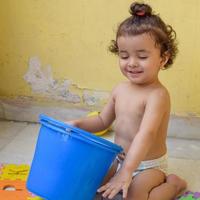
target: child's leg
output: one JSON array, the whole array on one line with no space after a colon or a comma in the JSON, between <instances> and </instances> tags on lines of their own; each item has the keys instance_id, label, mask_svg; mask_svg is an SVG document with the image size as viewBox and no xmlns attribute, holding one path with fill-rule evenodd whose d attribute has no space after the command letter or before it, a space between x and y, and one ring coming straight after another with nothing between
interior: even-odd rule
<instances>
[{"instance_id":1,"label":"child's leg","mask_svg":"<svg viewBox=\"0 0 200 200\"><path fill-rule=\"evenodd\" d=\"M119 161L115 160L110 168L107 173L104 179L102 184L100 185L103 185L107 183L115 174L117 170L118 166L118 162Z\"/></svg>"},{"instance_id":2,"label":"child's leg","mask_svg":"<svg viewBox=\"0 0 200 200\"><path fill-rule=\"evenodd\" d=\"M179 195L187 188L187 184L186 181L174 174L171 174L166 177L166 182L171 185L173 185L176 189L177 195Z\"/></svg>"},{"instance_id":3,"label":"child's leg","mask_svg":"<svg viewBox=\"0 0 200 200\"><path fill-rule=\"evenodd\" d=\"M147 200L161 200L159 199L166 200L171 200L178 196L182 191L186 189L187 185L185 181L177 176L173 174L170 175L166 177L166 182L157 187L156 187L151 191L149 195L149 199Z\"/></svg>"},{"instance_id":4,"label":"child's leg","mask_svg":"<svg viewBox=\"0 0 200 200\"><path fill-rule=\"evenodd\" d=\"M164 183L165 179L165 175L162 171L155 169L149 169L142 172L134 177L132 182L129 188L128 195L129 196L125 199L128 200L148 200L149 194L152 189Z\"/></svg>"}]
</instances>

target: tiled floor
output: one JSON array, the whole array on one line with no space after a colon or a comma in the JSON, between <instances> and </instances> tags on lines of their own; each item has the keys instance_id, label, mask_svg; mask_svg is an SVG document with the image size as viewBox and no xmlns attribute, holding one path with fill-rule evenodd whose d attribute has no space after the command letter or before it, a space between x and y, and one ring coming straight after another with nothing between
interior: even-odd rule
<instances>
[{"instance_id":1,"label":"tiled floor","mask_svg":"<svg viewBox=\"0 0 200 200\"><path fill-rule=\"evenodd\" d=\"M39 130L40 125L38 124L22 122L0 121L0 163L31 164L32 159ZM169 171L173 173L177 174L181 176L187 180L190 190L195 191L200 191L200 141L196 140L188 140L182 139L168 138L167 142L169 151L168 150L169 158ZM113 134L111 133L107 135L106 134L105 138L112 141L113 139Z\"/></svg>"}]
</instances>

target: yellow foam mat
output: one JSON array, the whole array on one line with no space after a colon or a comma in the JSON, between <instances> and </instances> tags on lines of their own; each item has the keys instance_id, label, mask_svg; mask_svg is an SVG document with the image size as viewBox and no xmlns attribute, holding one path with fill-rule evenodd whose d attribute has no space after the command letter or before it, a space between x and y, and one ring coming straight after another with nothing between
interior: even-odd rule
<instances>
[{"instance_id":1,"label":"yellow foam mat","mask_svg":"<svg viewBox=\"0 0 200 200\"><path fill-rule=\"evenodd\" d=\"M28 165L22 164L18 165L14 164L0 164L0 199L5 200L42 200L41 198L36 196L28 191L27 190L25 186L28 175L30 168L30 166ZM8 187L12 189L8 190L7 189Z\"/></svg>"}]
</instances>

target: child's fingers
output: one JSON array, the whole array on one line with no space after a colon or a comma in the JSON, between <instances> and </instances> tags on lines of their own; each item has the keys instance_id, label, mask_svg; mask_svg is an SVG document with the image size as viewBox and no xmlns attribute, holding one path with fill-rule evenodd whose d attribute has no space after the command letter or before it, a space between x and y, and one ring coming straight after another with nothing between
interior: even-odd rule
<instances>
[{"instance_id":1,"label":"child's fingers","mask_svg":"<svg viewBox=\"0 0 200 200\"><path fill-rule=\"evenodd\" d=\"M74 126L75 126L75 122L73 121L68 121L64 123Z\"/></svg>"},{"instance_id":2,"label":"child's fingers","mask_svg":"<svg viewBox=\"0 0 200 200\"><path fill-rule=\"evenodd\" d=\"M110 183L108 183L104 185L97 190L98 193L99 191L99 193L104 191L108 189L110 185Z\"/></svg>"},{"instance_id":3,"label":"child's fingers","mask_svg":"<svg viewBox=\"0 0 200 200\"><path fill-rule=\"evenodd\" d=\"M109 194L113 191L112 190L111 188L107 188L107 190L101 195L105 198L109 196L111 195Z\"/></svg>"},{"instance_id":4,"label":"child's fingers","mask_svg":"<svg viewBox=\"0 0 200 200\"><path fill-rule=\"evenodd\" d=\"M113 199L113 197L114 197L119 193L120 189L121 188L116 189L118 188L114 188L110 193L108 197L109 199Z\"/></svg>"},{"instance_id":5,"label":"child's fingers","mask_svg":"<svg viewBox=\"0 0 200 200\"><path fill-rule=\"evenodd\" d=\"M128 188L124 187L123 190L123 199L126 199L128 192Z\"/></svg>"}]
</instances>

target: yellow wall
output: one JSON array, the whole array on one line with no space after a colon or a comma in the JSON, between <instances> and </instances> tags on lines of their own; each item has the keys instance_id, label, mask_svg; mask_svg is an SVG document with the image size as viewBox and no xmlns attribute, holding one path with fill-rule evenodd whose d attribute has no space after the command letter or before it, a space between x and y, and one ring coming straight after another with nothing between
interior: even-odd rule
<instances>
[{"instance_id":1,"label":"yellow wall","mask_svg":"<svg viewBox=\"0 0 200 200\"><path fill-rule=\"evenodd\" d=\"M45 68L48 64L52 71L54 80L61 81L65 79L70 80L80 89L86 88L90 89L110 91L113 86L123 78L120 74L117 63L117 58L107 51L107 47L111 39L115 37L115 31L118 23L125 17L129 16L128 11L129 6L132 0L78 0L80 1L68 0L9 0L0 2L0 96L12 98L17 96L34 97L38 95L32 89L24 78L29 66L29 60L36 56L41 62L41 68ZM180 52L173 67L170 69L161 73L161 78L170 91L172 99L172 112L176 114L189 114L200 115L200 75L199 71L200 61L200 41L199 37L200 33L200 1L196 0L149 0L155 11L161 14L165 21L172 25L177 31Z\"/></svg>"}]
</instances>

